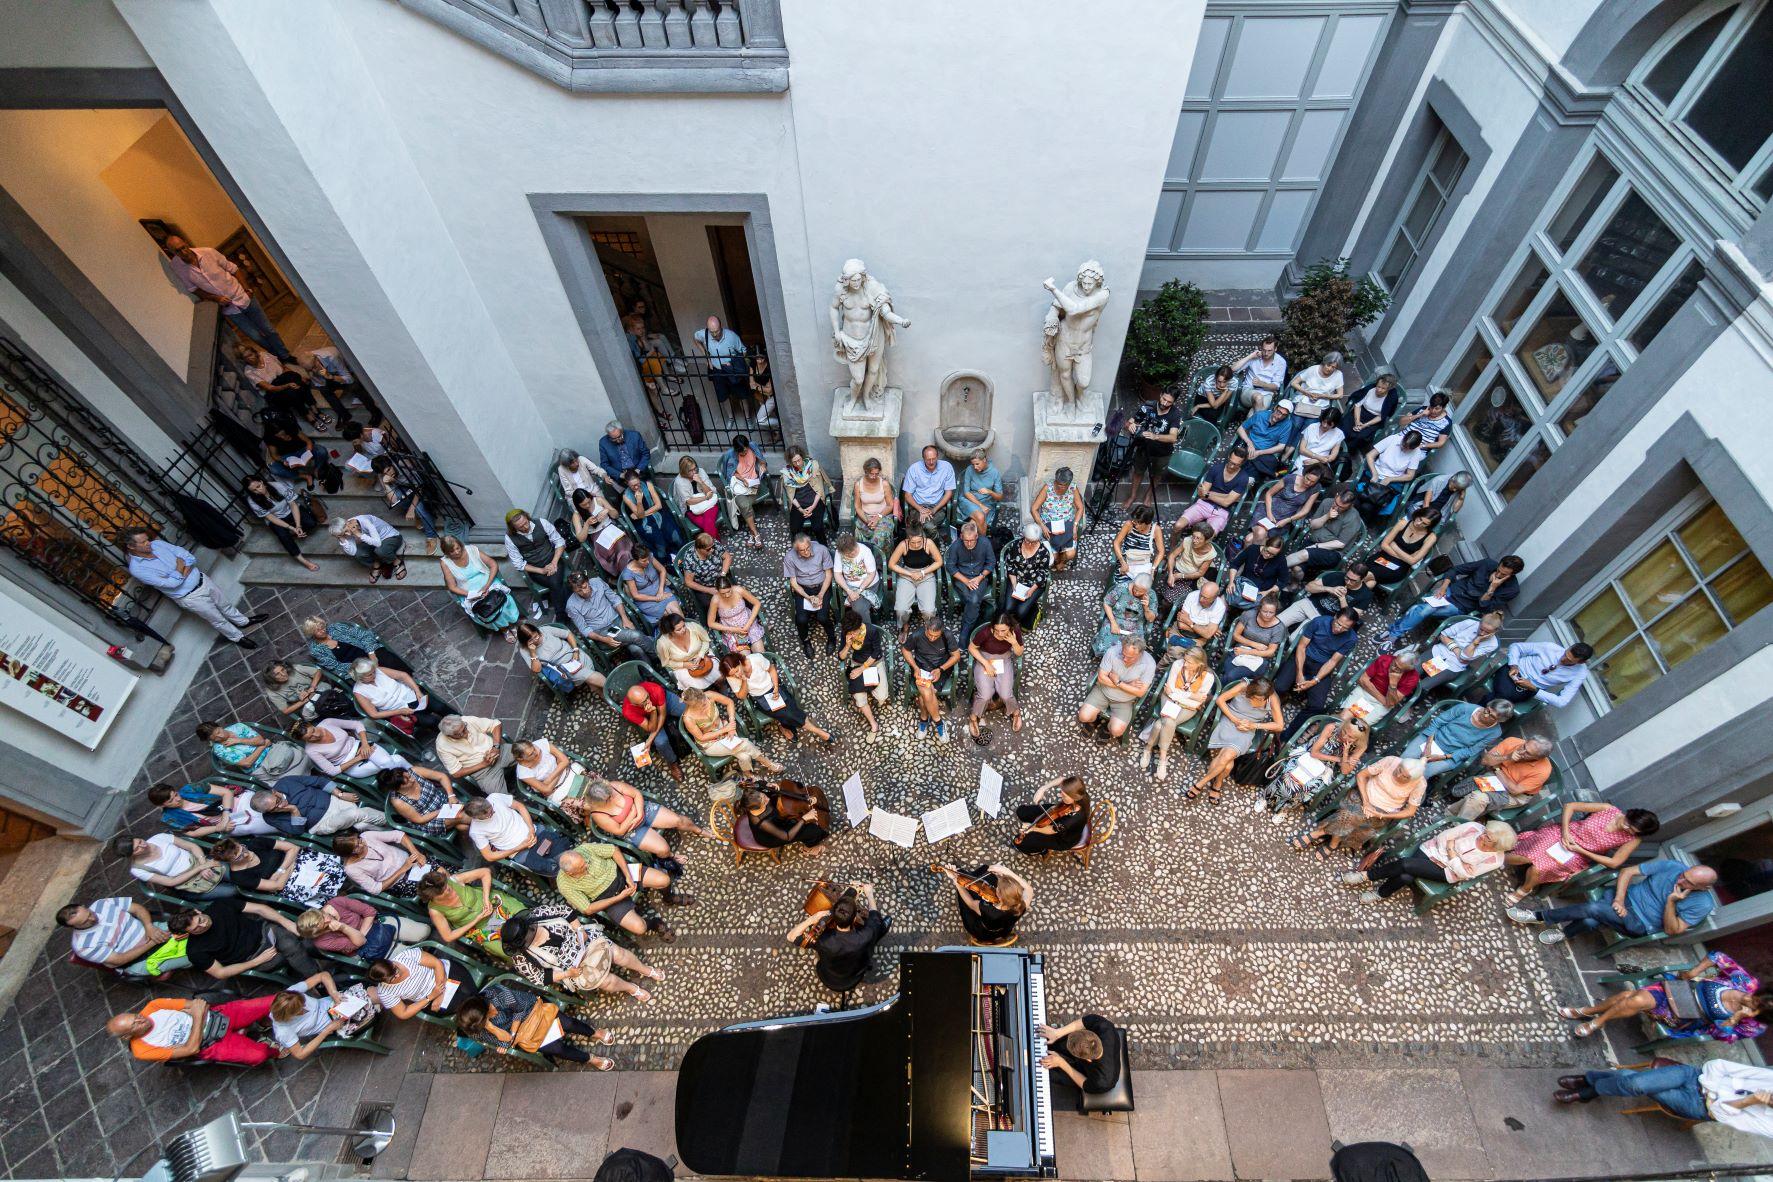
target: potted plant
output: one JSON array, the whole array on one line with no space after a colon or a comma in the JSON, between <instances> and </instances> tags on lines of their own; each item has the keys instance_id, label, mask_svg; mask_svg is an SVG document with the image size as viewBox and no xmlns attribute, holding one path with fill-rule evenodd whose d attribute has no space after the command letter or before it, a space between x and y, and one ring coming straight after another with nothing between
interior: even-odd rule
<instances>
[{"instance_id":1,"label":"potted plant","mask_svg":"<svg viewBox=\"0 0 1773 1182\"><path fill-rule=\"evenodd\" d=\"M1125 361L1146 396L1188 378L1194 355L1206 340L1208 307L1205 296L1192 284L1170 279L1157 293L1136 307L1130 318L1124 351Z\"/></svg>"},{"instance_id":2,"label":"potted plant","mask_svg":"<svg viewBox=\"0 0 1773 1182\"><path fill-rule=\"evenodd\" d=\"M1279 335L1279 349L1294 370L1311 364L1330 351L1347 352L1347 334L1376 320L1389 304L1389 294L1369 276L1354 281L1349 275L1347 258L1331 261L1322 259L1307 268L1298 293L1282 310L1283 327Z\"/></svg>"}]
</instances>

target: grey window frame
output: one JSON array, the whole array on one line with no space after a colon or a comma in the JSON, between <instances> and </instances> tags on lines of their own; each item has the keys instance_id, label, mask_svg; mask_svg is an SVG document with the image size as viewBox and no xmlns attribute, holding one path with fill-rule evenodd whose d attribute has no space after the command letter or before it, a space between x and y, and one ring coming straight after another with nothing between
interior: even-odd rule
<instances>
[{"instance_id":1,"label":"grey window frame","mask_svg":"<svg viewBox=\"0 0 1773 1182\"><path fill-rule=\"evenodd\" d=\"M1384 239L1384 246L1375 257L1370 276L1386 290L1394 293L1404 286L1433 240L1435 231L1456 197L1460 181L1471 164L1470 156L1449 128L1436 116L1432 116L1438 129L1435 138L1423 160L1421 169L1402 205L1391 229ZM1407 220L1423 192L1433 188L1439 199L1433 213L1418 239L1408 231ZM1410 259L1393 280L1387 281L1382 273L1383 265L1402 240L1410 249ZM1458 168L1444 185L1435 174L1435 167L1448 149L1458 153L1460 160Z\"/></svg>"}]
</instances>

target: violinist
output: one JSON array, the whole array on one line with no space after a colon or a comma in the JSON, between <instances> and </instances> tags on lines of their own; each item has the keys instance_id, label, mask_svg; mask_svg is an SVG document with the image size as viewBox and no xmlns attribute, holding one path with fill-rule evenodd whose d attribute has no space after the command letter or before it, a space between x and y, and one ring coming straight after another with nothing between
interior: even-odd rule
<instances>
[{"instance_id":1,"label":"violinist","mask_svg":"<svg viewBox=\"0 0 1773 1182\"><path fill-rule=\"evenodd\" d=\"M1012 844L1021 853L1040 856L1056 851L1070 850L1077 845L1090 820L1091 806L1089 791L1082 778L1074 774L1051 779L1036 792L1032 803L1017 806L1016 815L1022 825ZM1047 803L1055 787L1059 790L1056 799Z\"/></svg>"},{"instance_id":2,"label":"violinist","mask_svg":"<svg viewBox=\"0 0 1773 1182\"><path fill-rule=\"evenodd\" d=\"M1017 925L1031 905L1033 890L1028 882L1004 865L993 864L968 870L933 864L932 870L948 878L955 888L961 923L974 945L1002 947L1015 944Z\"/></svg>"},{"instance_id":3,"label":"violinist","mask_svg":"<svg viewBox=\"0 0 1773 1182\"><path fill-rule=\"evenodd\" d=\"M817 818L822 814L810 809L793 816L800 802L787 799L780 788L747 787L741 798L741 804L757 843L767 848L778 848L797 843L803 845L812 853L820 852L829 835L827 829Z\"/></svg>"},{"instance_id":4,"label":"violinist","mask_svg":"<svg viewBox=\"0 0 1773 1182\"><path fill-rule=\"evenodd\" d=\"M846 993L856 988L871 974L873 950L891 928L891 919L880 912L872 883L858 883L845 890L828 910L809 915L787 935L788 943L799 946L809 931L820 928L813 946L817 957L816 972L821 983L833 992Z\"/></svg>"}]
</instances>

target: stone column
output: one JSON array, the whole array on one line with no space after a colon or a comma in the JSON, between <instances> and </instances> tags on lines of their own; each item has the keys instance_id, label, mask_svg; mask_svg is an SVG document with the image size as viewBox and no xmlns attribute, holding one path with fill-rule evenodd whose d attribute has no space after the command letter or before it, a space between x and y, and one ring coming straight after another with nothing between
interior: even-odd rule
<instances>
[{"instance_id":1,"label":"stone column","mask_svg":"<svg viewBox=\"0 0 1773 1182\"><path fill-rule=\"evenodd\" d=\"M840 519L849 520L849 492L862 477L864 463L871 457L880 461L885 479L896 489L896 441L899 434L904 397L901 387L884 388L879 406L862 411L854 410L847 385L833 391L829 432L838 443L845 504L839 507Z\"/></svg>"},{"instance_id":2,"label":"stone column","mask_svg":"<svg viewBox=\"0 0 1773 1182\"><path fill-rule=\"evenodd\" d=\"M1029 476L1029 495L1050 479L1054 471L1063 466L1071 468L1077 489L1082 493L1088 485L1099 446L1103 442L1109 399L1108 392L1092 390L1086 393L1076 409L1060 409L1056 396L1046 390L1032 394L1034 417L1034 454Z\"/></svg>"}]
</instances>

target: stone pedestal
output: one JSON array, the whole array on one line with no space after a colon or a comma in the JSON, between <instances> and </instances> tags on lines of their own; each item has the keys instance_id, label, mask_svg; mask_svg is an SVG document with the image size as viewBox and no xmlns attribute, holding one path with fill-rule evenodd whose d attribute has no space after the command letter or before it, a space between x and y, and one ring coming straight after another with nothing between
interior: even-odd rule
<instances>
[{"instance_id":1,"label":"stone pedestal","mask_svg":"<svg viewBox=\"0 0 1773 1182\"><path fill-rule=\"evenodd\" d=\"M849 492L862 477L864 463L872 457L882 464L884 479L897 488L895 456L904 399L902 389L895 387L885 388L879 405L858 411L853 410L847 385L834 390L829 430L839 447L840 465L847 503ZM848 518L848 504L840 508L840 516Z\"/></svg>"},{"instance_id":2,"label":"stone pedestal","mask_svg":"<svg viewBox=\"0 0 1773 1182\"><path fill-rule=\"evenodd\" d=\"M1032 394L1034 417L1034 452L1030 472L1030 495L1049 480L1059 467L1069 467L1081 494L1088 484L1099 446L1103 442L1109 401L1107 391L1088 391L1075 410L1060 408L1057 396L1047 390Z\"/></svg>"}]
</instances>

